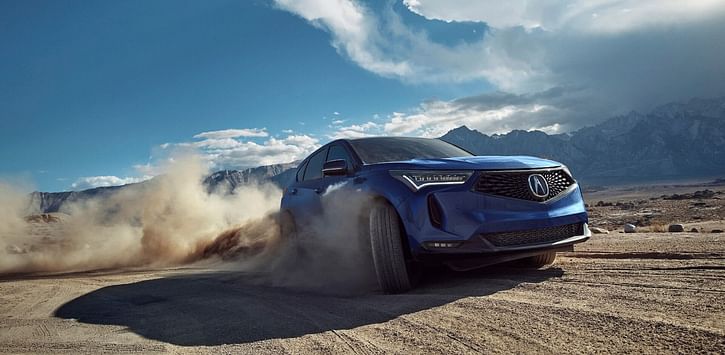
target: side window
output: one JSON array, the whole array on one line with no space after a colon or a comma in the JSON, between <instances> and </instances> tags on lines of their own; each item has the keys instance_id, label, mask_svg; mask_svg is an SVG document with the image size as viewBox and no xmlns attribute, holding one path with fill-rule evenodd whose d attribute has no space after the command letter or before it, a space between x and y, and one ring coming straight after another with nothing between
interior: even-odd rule
<instances>
[{"instance_id":1,"label":"side window","mask_svg":"<svg viewBox=\"0 0 725 355\"><path fill-rule=\"evenodd\" d=\"M298 168L298 170L296 174L296 181L302 181L307 164L305 163L306 164L301 164Z\"/></svg>"},{"instance_id":2,"label":"side window","mask_svg":"<svg viewBox=\"0 0 725 355\"><path fill-rule=\"evenodd\" d=\"M304 181L318 179L322 177L322 171L323 165L325 161L328 149L325 148L313 155L308 161L307 166L305 170L304 177Z\"/></svg>"},{"instance_id":3,"label":"side window","mask_svg":"<svg viewBox=\"0 0 725 355\"><path fill-rule=\"evenodd\" d=\"M335 144L329 148L329 152L327 157L327 161L338 160L345 160L347 169L351 169L352 167L350 158L345 148L340 145Z\"/></svg>"}]
</instances>

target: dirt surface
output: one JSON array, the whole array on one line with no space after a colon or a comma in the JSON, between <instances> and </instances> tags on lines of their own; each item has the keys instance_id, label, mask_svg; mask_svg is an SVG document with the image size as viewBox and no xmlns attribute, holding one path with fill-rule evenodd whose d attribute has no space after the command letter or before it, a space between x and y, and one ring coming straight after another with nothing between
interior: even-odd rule
<instances>
[{"instance_id":1,"label":"dirt surface","mask_svg":"<svg viewBox=\"0 0 725 355\"><path fill-rule=\"evenodd\" d=\"M611 230L622 231L624 224L629 223L635 225L643 231L659 232L666 231L669 224L676 223L685 225L687 232L694 228L701 232L708 233L715 229L723 230L725 223L725 182L719 180L715 182L684 184L650 185L644 186L639 185L604 188L583 193L587 204L591 225Z\"/></svg>"},{"instance_id":2,"label":"dirt surface","mask_svg":"<svg viewBox=\"0 0 725 355\"><path fill-rule=\"evenodd\" d=\"M541 270L527 270L502 265L465 273L438 270L424 278L419 288L404 295L384 295L374 292L355 295L335 295L334 290L306 291L265 285L256 274L188 268L184 269L74 274L0 281L0 352L27 353L171 352L176 353L489 353L531 352L554 353L610 352L687 353L725 353L725 234L658 233L596 235L590 242L578 246L574 252L562 254L552 267Z\"/></svg>"}]
</instances>

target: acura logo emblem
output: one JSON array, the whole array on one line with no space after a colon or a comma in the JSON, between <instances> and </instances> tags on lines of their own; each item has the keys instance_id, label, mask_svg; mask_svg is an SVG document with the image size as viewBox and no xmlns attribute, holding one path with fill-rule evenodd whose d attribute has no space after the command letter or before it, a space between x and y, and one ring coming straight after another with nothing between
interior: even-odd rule
<instances>
[{"instance_id":1,"label":"acura logo emblem","mask_svg":"<svg viewBox=\"0 0 725 355\"><path fill-rule=\"evenodd\" d=\"M541 198L546 198L549 194L549 188L546 179L542 175L538 174L533 174L528 177L528 182L530 190L535 197Z\"/></svg>"}]
</instances>

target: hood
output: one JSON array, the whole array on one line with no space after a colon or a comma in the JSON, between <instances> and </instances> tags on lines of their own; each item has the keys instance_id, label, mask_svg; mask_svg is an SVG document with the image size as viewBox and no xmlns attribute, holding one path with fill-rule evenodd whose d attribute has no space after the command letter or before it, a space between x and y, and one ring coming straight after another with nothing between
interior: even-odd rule
<instances>
[{"instance_id":1,"label":"hood","mask_svg":"<svg viewBox=\"0 0 725 355\"><path fill-rule=\"evenodd\" d=\"M528 156L471 156L466 157L435 159L415 159L404 161L375 164L370 166L383 167L390 169L428 169L435 170L439 169L452 170L502 170L531 169L548 168L561 166L562 164L554 161Z\"/></svg>"}]
</instances>

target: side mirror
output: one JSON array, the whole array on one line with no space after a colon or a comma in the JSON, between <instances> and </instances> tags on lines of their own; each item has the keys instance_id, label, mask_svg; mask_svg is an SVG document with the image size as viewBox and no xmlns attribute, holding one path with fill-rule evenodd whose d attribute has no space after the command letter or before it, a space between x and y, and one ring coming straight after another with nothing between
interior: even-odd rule
<instances>
[{"instance_id":1,"label":"side mirror","mask_svg":"<svg viewBox=\"0 0 725 355\"><path fill-rule=\"evenodd\" d=\"M322 171L323 176L338 176L347 174L347 164L345 160L340 159L328 161L324 163Z\"/></svg>"}]
</instances>

